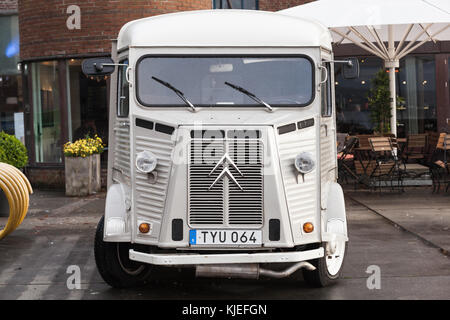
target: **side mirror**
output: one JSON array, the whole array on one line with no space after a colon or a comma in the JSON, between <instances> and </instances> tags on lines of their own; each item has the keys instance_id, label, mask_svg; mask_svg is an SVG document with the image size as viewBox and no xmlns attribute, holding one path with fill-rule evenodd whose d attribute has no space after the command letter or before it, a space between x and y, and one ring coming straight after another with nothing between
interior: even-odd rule
<instances>
[{"instance_id":1,"label":"side mirror","mask_svg":"<svg viewBox=\"0 0 450 320\"><path fill-rule=\"evenodd\" d=\"M348 58L347 62L343 65L343 71L342 75L344 79L355 79L359 77L359 62L357 58L351 57L353 58Z\"/></svg>"},{"instance_id":2,"label":"side mirror","mask_svg":"<svg viewBox=\"0 0 450 320\"><path fill-rule=\"evenodd\" d=\"M113 73L115 69L115 65L113 60L111 58L107 57L99 57L95 58L85 59L82 63L82 70L85 75L90 76L100 76L109 75Z\"/></svg>"}]
</instances>

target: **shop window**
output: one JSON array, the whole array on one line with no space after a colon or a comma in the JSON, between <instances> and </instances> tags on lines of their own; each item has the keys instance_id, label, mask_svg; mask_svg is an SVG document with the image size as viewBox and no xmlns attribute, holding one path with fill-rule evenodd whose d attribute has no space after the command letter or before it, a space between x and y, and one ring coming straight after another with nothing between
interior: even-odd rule
<instances>
[{"instance_id":1,"label":"shop window","mask_svg":"<svg viewBox=\"0 0 450 320\"><path fill-rule=\"evenodd\" d=\"M419 56L409 55L400 61L400 66L396 72L396 94L405 101L397 106L397 137L405 137L409 134L420 133L437 130L436 104L436 81L435 60L433 55L423 55ZM372 86L371 82L378 70L383 68L383 63L381 59L374 57L364 57L359 59L360 65L360 77L356 79L343 79L339 68L335 69L337 122L339 132L362 133L372 133L373 129L367 99L369 91Z\"/></svg>"},{"instance_id":2,"label":"shop window","mask_svg":"<svg viewBox=\"0 0 450 320\"><path fill-rule=\"evenodd\" d=\"M61 138L60 105L59 70L57 61L46 61L32 64L33 96L33 112L34 126L35 148L35 161L38 163L58 163L62 162L62 156L61 149L62 143Z\"/></svg>"},{"instance_id":3,"label":"shop window","mask_svg":"<svg viewBox=\"0 0 450 320\"><path fill-rule=\"evenodd\" d=\"M84 138L87 136L93 137L96 135L100 137L107 146L108 142L108 120L107 87L107 77L89 77L84 74L81 69L82 60L76 59L70 59L67 64L68 72L68 105L69 115L68 124L69 140L74 141ZM107 162L107 152L103 152L101 156L102 163Z\"/></svg>"},{"instance_id":4,"label":"shop window","mask_svg":"<svg viewBox=\"0 0 450 320\"><path fill-rule=\"evenodd\" d=\"M408 134L423 133L437 130L436 103L436 81L435 60L433 55L415 56L410 55L400 61L400 67L396 77L397 95L402 97L405 101L404 105L397 107L398 131L398 136L402 137Z\"/></svg>"},{"instance_id":5,"label":"shop window","mask_svg":"<svg viewBox=\"0 0 450 320\"><path fill-rule=\"evenodd\" d=\"M18 68L19 56L19 46L18 23L17 15L0 16L0 30L3 30L0 34L0 131L4 131L9 134L15 135L20 140L24 143L24 130L22 94L22 82L20 72Z\"/></svg>"},{"instance_id":6,"label":"shop window","mask_svg":"<svg viewBox=\"0 0 450 320\"><path fill-rule=\"evenodd\" d=\"M258 0L214 0L213 3L213 8L216 9L241 9L258 10Z\"/></svg>"},{"instance_id":7,"label":"shop window","mask_svg":"<svg viewBox=\"0 0 450 320\"><path fill-rule=\"evenodd\" d=\"M359 58L360 70L360 74L359 78L353 79L344 79L342 76L342 65L335 63L335 90L336 108L337 128L338 132L357 134L368 134L373 133L373 124L371 120L370 112L367 99L371 85L371 81L375 76L379 69L384 67L382 60L376 57L363 57ZM338 58L340 60L346 58Z\"/></svg>"}]
</instances>

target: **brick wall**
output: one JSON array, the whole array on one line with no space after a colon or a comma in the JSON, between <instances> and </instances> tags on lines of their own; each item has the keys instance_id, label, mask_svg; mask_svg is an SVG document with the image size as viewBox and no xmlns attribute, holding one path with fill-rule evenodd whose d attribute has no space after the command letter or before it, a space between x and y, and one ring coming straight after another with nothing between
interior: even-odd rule
<instances>
[{"instance_id":1,"label":"brick wall","mask_svg":"<svg viewBox=\"0 0 450 320\"><path fill-rule=\"evenodd\" d=\"M13 13L17 12L18 6L18 0L0 0L0 14L6 14Z\"/></svg>"},{"instance_id":2,"label":"brick wall","mask_svg":"<svg viewBox=\"0 0 450 320\"><path fill-rule=\"evenodd\" d=\"M19 17L21 52L21 59L26 60L43 57L62 56L71 56L100 53L106 53L110 51L111 44L110 40L116 38L121 27L127 22L135 19L172 12L205 9L211 9L212 4L211 0L76 0L72 1L50 0L28 0L19 2ZM76 5L80 7L81 29L68 30L66 22L70 16L67 12L68 5Z\"/></svg>"},{"instance_id":3,"label":"brick wall","mask_svg":"<svg viewBox=\"0 0 450 320\"><path fill-rule=\"evenodd\" d=\"M276 11L296 6L306 3L314 1L315 0L259 0L259 8L260 10L269 11Z\"/></svg>"},{"instance_id":4,"label":"brick wall","mask_svg":"<svg viewBox=\"0 0 450 320\"><path fill-rule=\"evenodd\" d=\"M33 188L56 189L61 190L65 190L65 169L62 167L49 168L29 167L25 169L25 173ZM102 167L101 172L101 185L104 190L107 185L107 169Z\"/></svg>"},{"instance_id":5,"label":"brick wall","mask_svg":"<svg viewBox=\"0 0 450 320\"><path fill-rule=\"evenodd\" d=\"M25 173L33 188L38 188L55 189L64 190L65 186L65 173L64 168L27 168Z\"/></svg>"}]
</instances>

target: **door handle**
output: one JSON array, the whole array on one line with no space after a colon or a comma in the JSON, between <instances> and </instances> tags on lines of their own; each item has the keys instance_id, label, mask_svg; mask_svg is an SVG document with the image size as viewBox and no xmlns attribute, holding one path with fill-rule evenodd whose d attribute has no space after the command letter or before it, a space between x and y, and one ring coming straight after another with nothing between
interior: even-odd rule
<instances>
[{"instance_id":1,"label":"door handle","mask_svg":"<svg viewBox=\"0 0 450 320\"><path fill-rule=\"evenodd\" d=\"M325 129L325 135L328 136L328 125L327 124L323 124L321 125L320 126L320 127L324 127Z\"/></svg>"}]
</instances>

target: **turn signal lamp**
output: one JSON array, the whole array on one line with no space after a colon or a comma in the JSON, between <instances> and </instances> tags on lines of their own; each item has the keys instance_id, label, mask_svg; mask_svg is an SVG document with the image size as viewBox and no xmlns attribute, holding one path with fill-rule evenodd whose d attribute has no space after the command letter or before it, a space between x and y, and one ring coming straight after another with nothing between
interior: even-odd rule
<instances>
[{"instance_id":1,"label":"turn signal lamp","mask_svg":"<svg viewBox=\"0 0 450 320\"><path fill-rule=\"evenodd\" d=\"M139 229L140 233L148 233L150 230L150 225L147 223L142 223L139 225Z\"/></svg>"},{"instance_id":2,"label":"turn signal lamp","mask_svg":"<svg viewBox=\"0 0 450 320\"><path fill-rule=\"evenodd\" d=\"M309 233L313 232L314 228L313 224L309 222L305 223L303 225L303 230L305 233Z\"/></svg>"}]
</instances>

